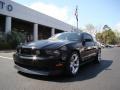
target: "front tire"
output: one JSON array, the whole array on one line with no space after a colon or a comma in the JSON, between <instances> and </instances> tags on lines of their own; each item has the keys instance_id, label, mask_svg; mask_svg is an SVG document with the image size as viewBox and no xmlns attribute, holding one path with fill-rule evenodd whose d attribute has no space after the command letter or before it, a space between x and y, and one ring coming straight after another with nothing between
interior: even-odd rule
<instances>
[{"instance_id":1,"label":"front tire","mask_svg":"<svg viewBox=\"0 0 120 90\"><path fill-rule=\"evenodd\" d=\"M95 62L96 63L100 63L101 61L101 50L100 49L95 57L94 63Z\"/></svg>"},{"instance_id":2,"label":"front tire","mask_svg":"<svg viewBox=\"0 0 120 90\"><path fill-rule=\"evenodd\" d=\"M73 52L70 57L68 61L67 60L66 70L65 70L67 74L67 75L72 76L76 76L78 73L80 65L80 58L78 53L77 52Z\"/></svg>"}]
</instances>

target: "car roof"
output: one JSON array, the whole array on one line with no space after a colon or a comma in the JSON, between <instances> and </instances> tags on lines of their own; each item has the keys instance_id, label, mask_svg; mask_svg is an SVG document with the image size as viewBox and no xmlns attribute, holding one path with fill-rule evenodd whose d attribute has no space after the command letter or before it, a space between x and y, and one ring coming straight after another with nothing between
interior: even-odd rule
<instances>
[{"instance_id":1,"label":"car roof","mask_svg":"<svg viewBox=\"0 0 120 90\"><path fill-rule=\"evenodd\" d=\"M65 33L71 33L82 34L87 34L92 35L86 32L62 32Z\"/></svg>"}]
</instances>

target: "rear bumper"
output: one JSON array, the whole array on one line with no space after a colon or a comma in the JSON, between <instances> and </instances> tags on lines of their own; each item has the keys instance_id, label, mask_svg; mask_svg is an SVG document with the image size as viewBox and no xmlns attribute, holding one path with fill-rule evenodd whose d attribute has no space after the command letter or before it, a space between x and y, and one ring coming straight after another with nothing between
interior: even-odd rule
<instances>
[{"instance_id":1,"label":"rear bumper","mask_svg":"<svg viewBox=\"0 0 120 90\"><path fill-rule=\"evenodd\" d=\"M24 59L19 56L21 55L14 54L13 58L14 57L15 66L14 67L19 71L30 74L41 75L46 75L44 76L53 75L58 75L62 73L64 69L65 63L60 61L61 60L56 60L55 58L51 59L41 59L41 60L29 58L28 56L28 58L24 58Z\"/></svg>"}]
</instances>

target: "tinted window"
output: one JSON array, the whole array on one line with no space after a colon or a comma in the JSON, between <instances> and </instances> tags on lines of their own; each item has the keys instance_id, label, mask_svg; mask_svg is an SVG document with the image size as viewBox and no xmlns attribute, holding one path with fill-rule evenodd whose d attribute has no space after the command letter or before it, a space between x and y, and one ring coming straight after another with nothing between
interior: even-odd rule
<instances>
[{"instance_id":1,"label":"tinted window","mask_svg":"<svg viewBox=\"0 0 120 90\"><path fill-rule=\"evenodd\" d=\"M96 44L94 44L92 36L88 34L84 34L83 36L83 40L87 41L85 42L85 46L94 46Z\"/></svg>"},{"instance_id":2,"label":"tinted window","mask_svg":"<svg viewBox=\"0 0 120 90\"><path fill-rule=\"evenodd\" d=\"M84 34L84 35L83 39L88 41L90 42L94 41L93 40L92 36L88 34Z\"/></svg>"}]
</instances>

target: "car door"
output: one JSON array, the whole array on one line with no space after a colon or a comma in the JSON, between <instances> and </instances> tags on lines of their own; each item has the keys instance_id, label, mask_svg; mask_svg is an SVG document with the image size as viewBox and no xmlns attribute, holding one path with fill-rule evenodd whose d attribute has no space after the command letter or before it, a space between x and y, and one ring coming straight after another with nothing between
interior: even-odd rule
<instances>
[{"instance_id":1,"label":"car door","mask_svg":"<svg viewBox=\"0 0 120 90\"><path fill-rule=\"evenodd\" d=\"M84 55L83 60L85 61L92 57L94 53L94 44L95 46L92 36L90 34L84 33L83 36L83 40L82 40L84 52L84 53L83 57Z\"/></svg>"}]
</instances>

